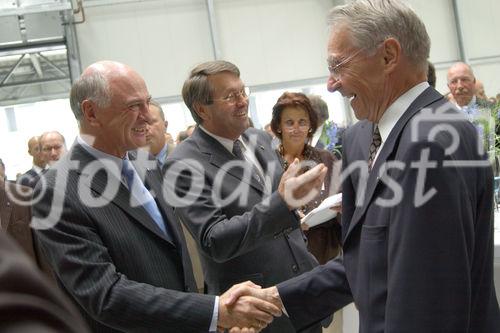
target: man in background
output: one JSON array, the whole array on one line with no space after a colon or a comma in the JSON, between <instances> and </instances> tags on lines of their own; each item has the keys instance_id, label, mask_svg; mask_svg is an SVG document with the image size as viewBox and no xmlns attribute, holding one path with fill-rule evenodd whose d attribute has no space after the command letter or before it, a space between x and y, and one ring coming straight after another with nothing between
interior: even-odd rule
<instances>
[{"instance_id":1,"label":"man in background","mask_svg":"<svg viewBox=\"0 0 500 333\"><path fill-rule=\"evenodd\" d=\"M63 135L57 131L51 131L43 133L40 137L40 145L42 154L42 158L46 163L48 167L54 165L61 157L66 151L66 147L65 140Z\"/></svg>"},{"instance_id":2,"label":"man in background","mask_svg":"<svg viewBox=\"0 0 500 333\"><path fill-rule=\"evenodd\" d=\"M147 125L147 129L146 140L151 153L159 163L160 168L164 168L165 161L169 153L171 153L175 146L167 142L166 131L168 127L168 122L165 118L163 110L160 104L153 100L151 100L149 105L150 113L150 120Z\"/></svg>"},{"instance_id":3,"label":"man in background","mask_svg":"<svg viewBox=\"0 0 500 333\"><path fill-rule=\"evenodd\" d=\"M24 173L18 180L19 184L33 188L34 188L39 177L45 168L46 164L45 160L43 159L43 155L41 150L40 139L39 135L34 137L30 138L28 142L28 152L32 157L32 168Z\"/></svg>"},{"instance_id":4,"label":"man in background","mask_svg":"<svg viewBox=\"0 0 500 333\"><path fill-rule=\"evenodd\" d=\"M448 85L454 102L458 108L468 115L471 120L477 113L480 108L488 108L491 106L486 99L480 99L476 97L476 79L472 69L469 65L462 62L457 62L449 68L447 75Z\"/></svg>"}]
</instances>

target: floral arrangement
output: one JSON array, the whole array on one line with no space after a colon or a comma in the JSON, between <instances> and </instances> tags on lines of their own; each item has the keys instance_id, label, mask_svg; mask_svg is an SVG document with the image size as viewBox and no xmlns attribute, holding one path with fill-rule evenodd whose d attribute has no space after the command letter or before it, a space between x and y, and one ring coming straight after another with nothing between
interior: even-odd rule
<instances>
[{"instance_id":1,"label":"floral arrangement","mask_svg":"<svg viewBox=\"0 0 500 333\"><path fill-rule=\"evenodd\" d=\"M333 153L339 157L341 157L342 153L342 147L339 143L339 128L337 124L332 121L326 121L324 127L324 132L325 136L322 135L322 139L324 139L325 149Z\"/></svg>"}]
</instances>

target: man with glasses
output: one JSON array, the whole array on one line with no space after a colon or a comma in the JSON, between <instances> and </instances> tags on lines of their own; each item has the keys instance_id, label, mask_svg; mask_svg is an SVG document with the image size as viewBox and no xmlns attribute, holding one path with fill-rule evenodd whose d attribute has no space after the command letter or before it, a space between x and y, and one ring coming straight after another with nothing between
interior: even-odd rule
<instances>
[{"instance_id":1,"label":"man with glasses","mask_svg":"<svg viewBox=\"0 0 500 333\"><path fill-rule=\"evenodd\" d=\"M299 206L298 202L313 188L317 190L326 172L324 165L318 165L308 173L298 177L293 177L298 170L296 163L283 175L277 156L271 146L271 138L263 131L249 128L248 111L248 90L241 79L239 70L234 64L224 61L212 61L198 65L192 70L183 87L183 98L198 126L191 137L182 142L167 159L167 170L165 179L177 178L171 185L178 197L175 212L197 242L204 271L205 282L208 293L219 294L237 282L248 280L265 287L270 286L312 269L317 263L307 249L294 208ZM269 325L265 332L296 332L287 316L280 316ZM294 199L285 192L290 182L306 180L294 193ZM319 325L314 325L306 332L321 332Z\"/></svg>"},{"instance_id":2,"label":"man with glasses","mask_svg":"<svg viewBox=\"0 0 500 333\"><path fill-rule=\"evenodd\" d=\"M328 47L331 74L328 80L328 89L351 99L350 103L359 122L346 130L343 141L343 165L345 176L342 187L343 258L334 259L300 277L254 293L270 300L281 301L296 329L307 327L353 300L359 312L359 332L380 333L463 332L478 333L499 332L500 314L493 282L493 179L491 167L483 151L479 150L476 130L459 111L427 83L427 60L430 48L430 40L423 23L404 2L396 0L358 0L333 9L329 14L330 32Z\"/></svg>"},{"instance_id":3,"label":"man with glasses","mask_svg":"<svg viewBox=\"0 0 500 333\"><path fill-rule=\"evenodd\" d=\"M60 159L62 155L66 152L65 140L62 134L57 131L44 132L40 137L40 145L43 158L47 165L51 166Z\"/></svg>"}]
</instances>

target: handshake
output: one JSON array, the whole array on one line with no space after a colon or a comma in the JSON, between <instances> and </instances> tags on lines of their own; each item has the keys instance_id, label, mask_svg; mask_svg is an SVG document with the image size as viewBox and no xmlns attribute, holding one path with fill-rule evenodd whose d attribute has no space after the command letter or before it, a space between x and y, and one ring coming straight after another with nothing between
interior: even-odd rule
<instances>
[{"instance_id":1,"label":"handshake","mask_svg":"<svg viewBox=\"0 0 500 333\"><path fill-rule=\"evenodd\" d=\"M250 281L248 281L233 286L219 297L218 329L220 333L229 328L229 333L254 333L259 332L270 324L274 318L281 316L283 307L277 288L275 286L264 289Z\"/></svg>"}]
</instances>

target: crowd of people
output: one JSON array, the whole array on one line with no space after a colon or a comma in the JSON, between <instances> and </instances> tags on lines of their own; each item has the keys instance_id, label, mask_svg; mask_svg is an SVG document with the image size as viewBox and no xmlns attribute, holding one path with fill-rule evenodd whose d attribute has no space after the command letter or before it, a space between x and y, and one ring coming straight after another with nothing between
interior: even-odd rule
<instances>
[{"instance_id":1,"label":"crowd of people","mask_svg":"<svg viewBox=\"0 0 500 333\"><path fill-rule=\"evenodd\" d=\"M236 65L225 60L207 61L192 68L182 87L182 97L196 124L181 132L174 144L162 106L152 99L142 75L128 65L113 61L99 61L88 66L70 88L70 106L79 127L79 135L67 151L64 136L54 130L29 139L28 152L33 158L33 167L18 178L18 184L0 179L1 226L19 245L0 235L0 330L87 332L321 332L336 311L353 301L359 311L359 332L496 332L500 326L500 314L493 281L493 172L486 153L477 149L481 134L473 120L479 110L492 107L467 63L456 63L448 70L449 97L443 96L428 83L430 40L422 20L403 2L395 0L359 0L333 8L328 17L328 90L348 97L358 123L341 130L328 124L328 105L318 96L286 91L276 100L267 132L254 128L248 115L249 93ZM314 228L300 222L331 195L341 192L342 205L327 207L336 213ZM203 289L200 293L193 271L193 256L185 237L186 230L194 241L203 274Z\"/></svg>"}]
</instances>

